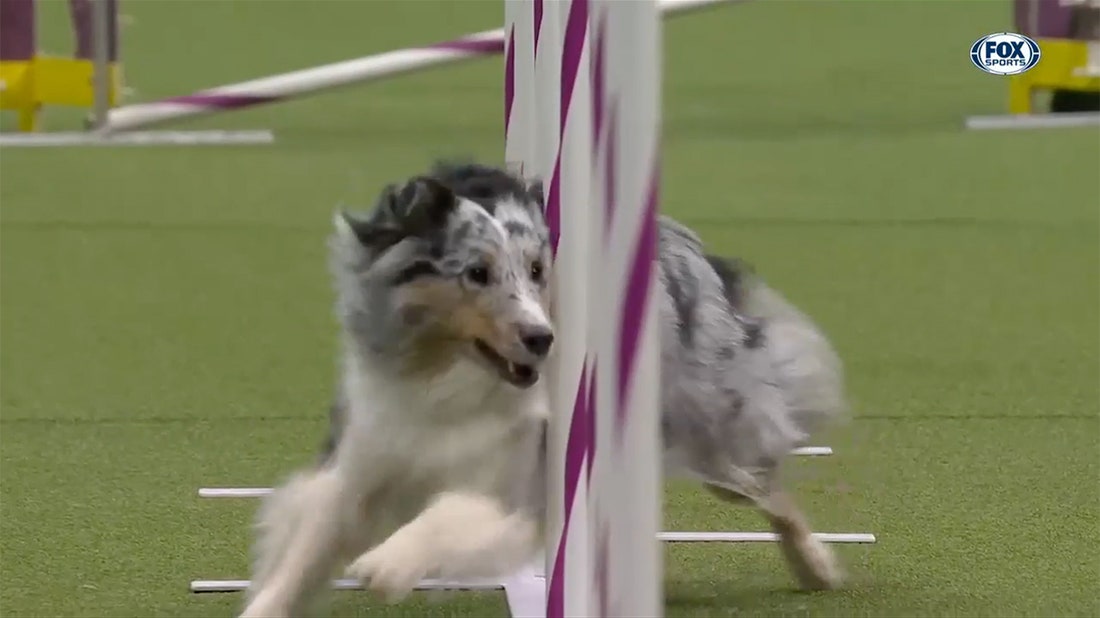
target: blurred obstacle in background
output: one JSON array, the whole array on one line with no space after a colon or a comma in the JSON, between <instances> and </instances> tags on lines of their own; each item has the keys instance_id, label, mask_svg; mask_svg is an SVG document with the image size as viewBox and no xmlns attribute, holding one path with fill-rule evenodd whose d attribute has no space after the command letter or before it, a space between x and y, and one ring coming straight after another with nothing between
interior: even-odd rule
<instances>
[{"instance_id":1,"label":"blurred obstacle in background","mask_svg":"<svg viewBox=\"0 0 1100 618\"><path fill-rule=\"evenodd\" d=\"M1100 0L1014 0L1014 25L1016 32L1032 38L1039 46L1042 56L1035 68L1008 78L1008 115L972 117L967 119L967 127L973 129L1018 129L1086 126L1100 124ZM1050 93L1050 105L1037 105L1040 93ZM1044 106L1050 111L1040 111Z\"/></svg>"},{"instance_id":2,"label":"blurred obstacle in background","mask_svg":"<svg viewBox=\"0 0 1100 618\"><path fill-rule=\"evenodd\" d=\"M1100 112L1100 3L1095 0L1015 0L1015 24L1018 32L1035 39L1042 51L1042 60L1034 69L1010 78L1009 112L1016 114L1033 113L1035 109L1035 95L1044 89L1052 92L1050 112Z\"/></svg>"},{"instance_id":3,"label":"blurred obstacle in background","mask_svg":"<svg viewBox=\"0 0 1100 618\"><path fill-rule=\"evenodd\" d=\"M39 113L43 106L53 105L94 109L97 97L93 0L69 0L69 10L74 37L74 51L70 57L44 53L38 47L37 0L1 0L0 5L0 108L18 113L18 129L25 133L39 130ZM106 64L107 80L104 96L108 105L117 104L122 87L122 69L119 59L118 0L94 0L104 3L107 16Z\"/></svg>"}]
</instances>

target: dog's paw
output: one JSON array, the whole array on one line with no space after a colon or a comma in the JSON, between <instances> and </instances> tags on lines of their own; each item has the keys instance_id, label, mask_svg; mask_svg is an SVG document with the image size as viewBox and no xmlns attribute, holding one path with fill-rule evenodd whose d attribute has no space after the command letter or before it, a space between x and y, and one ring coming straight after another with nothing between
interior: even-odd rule
<instances>
[{"instance_id":1,"label":"dog's paw","mask_svg":"<svg viewBox=\"0 0 1100 618\"><path fill-rule=\"evenodd\" d=\"M273 595L269 592L267 593L261 593L251 600L240 615L240 618L290 618L291 611L277 603Z\"/></svg>"},{"instance_id":2,"label":"dog's paw","mask_svg":"<svg viewBox=\"0 0 1100 618\"><path fill-rule=\"evenodd\" d=\"M350 565L346 572L348 576L363 582L368 589L379 593L390 603L397 602L405 598L430 571L429 552L414 542L396 535L377 547L363 554Z\"/></svg>"},{"instance_id":3,"label":"dog's paw","mask_svg":"<svg viewBox=\"0 0 1100 618\"><path fill-rule=\"evenodd\" d=\"M833 590L841 587L845 578L845 574L837 561L833 552L825 543L808 535L799 541L799 553L802 559L795 564L795 572L801 586L804 590Z\"/></svg>"}]
</instances>

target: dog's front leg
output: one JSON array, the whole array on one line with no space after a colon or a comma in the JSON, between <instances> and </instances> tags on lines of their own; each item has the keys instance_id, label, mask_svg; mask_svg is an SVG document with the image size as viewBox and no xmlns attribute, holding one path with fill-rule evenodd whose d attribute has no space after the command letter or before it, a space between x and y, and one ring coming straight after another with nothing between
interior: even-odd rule
<instances>
[{"instance_id":1,"label":"dog's front leg","mask_svg":"<svg viewBox=\"0 0 1100 618\"><path fill-rule=\"evenodd\" d=\"M501 505L491 498L474 494L449 492L441 495L413 520L399 529L381 544L360 556L348 569L349 576L360 579L371 589L380 592L391 602L403 599L421 579L432 574L448 578L469 577L484 577L508 574L530 559L537 547L538 527L533 519L521 513L505 513Z\"/></svg>"},{"instance_id":2,"label":"dog's front leg","mask_svg":"<svg viewBox=\"0 0 1100 618\"><path fill-rule=\"evenodd\" d=\"M319 472L295 488L295 494L290 498L293 508L301 510L301 518L295 527L277 564L250 600L240 618L287 618L299 614L310 597L327 584L333 567L339 555L339 547L343 532L342 514L346 511L349 497L342 479L335 469Z\"/></svg>"}]
</instances>

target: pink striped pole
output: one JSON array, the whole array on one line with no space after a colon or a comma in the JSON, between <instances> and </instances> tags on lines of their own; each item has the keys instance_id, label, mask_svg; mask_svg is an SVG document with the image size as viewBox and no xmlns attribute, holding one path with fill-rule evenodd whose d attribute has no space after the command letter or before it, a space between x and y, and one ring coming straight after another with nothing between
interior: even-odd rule
<instances>
[{"instance_id":1,"label":"pink striped pole","mask_svg":"<svg viewBox=\"0 0 1100 618\"><path fill-rule=\"evenodd\" d=\"M586 263L587 244L584 218L563 215L563 207L583 209L588 196L588 99L583 96L587 78L578 72L583 58L587 24L587 0L533 0L532 7L534 62L535 151L532 171L544 180L547 216L555 258L554 279L554 308L557 339L553 368L548 374L552 415L548 434L547 519L547 617L586 616L589 608L587 477L583 474L588 446L587 396L584 381L584 365L587 342Z\"/></svg>"},{"instance_id":2,"label":"pink striped pole","mask_svg":"<svg viewBox=\"0 0 1100 618\"><path fill-rule=\"evenodd\" d=\"M663 616L662 555L656 536L660 529L661 445L659 430L659 343L656 319L656 236L659 181L659 133L661 85L661 30L657 3L653 0L595 0L593 71L593 90L598 99L594 116L598 132L599 214L603 223L602 302L594 304L599 368L596 379L596 444L592 494L595 609L591 616Z\"/></svg>"},{"instance_id":3,"label":"pink striped pole","mask_svg":"<svg viewBox=\"0 0 1100 618\"><path fill-rule=\"evenodd\" d=\"M588 456L590 448L586 362L588 348L589 286L588 275L592 262L588 255L588 212L591 195L591 103L588 54L589 0L549 0L542 3L542 25L537 27L536 71L545 67L538 81L537 105L545 108L539 112L545 136L539 146L557 145L555 156L543 173L547 194L546 213L555 250L555 319L560 342L553 393L554 417L548 441L550 466L548 489L552 500L550 511L555 515L548 529L548 618L589 615L591 586L589 549ZM549 55L557 52L556 67ZM535 2L536 15L541 3Z\"/></svg>"}]
</instances>

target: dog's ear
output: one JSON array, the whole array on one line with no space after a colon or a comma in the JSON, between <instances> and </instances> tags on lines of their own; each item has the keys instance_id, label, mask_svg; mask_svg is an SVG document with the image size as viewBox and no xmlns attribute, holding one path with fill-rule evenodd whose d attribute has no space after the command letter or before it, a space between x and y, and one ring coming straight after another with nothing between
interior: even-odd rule
<instances>
[{"instance_id":1,"label":"dog's ear","mask_svg":"<svg viewBox=\"0 0 1100 618\"><path fill-rule=\"evenodd\" d=\"M373 211L366 217L360 218L342 211L337 214L335 224L341 238L361 245L376 252L383 251L408 236L419 236L443 226L456 205L456 198L452 192L434 179L419 177L410 181L399 189L393 184L384 187Z\"/></svg>"},{"instance_id":2,"label":"dog's ear","mask_svg":"<svg viewBox=\"0 0 1100 618\"><path fill-rule=\"evenodd\" d=\"M525 186L526 196L527 200L538 205L538 208L543 211L545 210L545 200L544 185L541 179L536 177L527 181Z\"/></svg>"},{"instance_id":3,"label":"dog's ear","mask_svg":"<svg viewBox=\"0 0 1100 618\"><path fill-rule=\"evenodd\" d=\"M404 186L396 197L394 209L401 228L409 235L420 235L445 225L448 217L453 213L457 205L457 199L452 190L433 178L424 176L413 178Z\"/></svg>"},{"instance_id":4,"label":"dog's ear","mask_svg":"<svg viewBox=\"0 0 1100 618\"><path fill-rule=\"evenodd\" d=\"M396 198L396 188L392 185L388 185L383 190L372 212L365 216L359 216L341 210L336 213L334 224L338 237L347 244L358 244L371 249L383 249L399 241L402 236L401 226L395 210Z\"/></svg>"}]
</instances>

